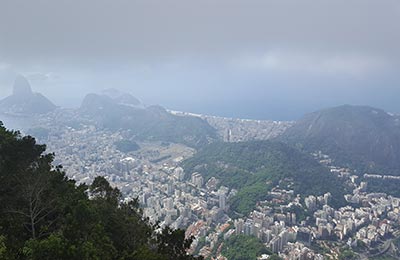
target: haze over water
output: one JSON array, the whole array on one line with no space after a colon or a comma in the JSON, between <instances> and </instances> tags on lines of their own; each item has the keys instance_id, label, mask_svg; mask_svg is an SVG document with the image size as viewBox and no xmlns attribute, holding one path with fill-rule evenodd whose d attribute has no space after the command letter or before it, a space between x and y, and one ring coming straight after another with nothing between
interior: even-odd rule
<instances>
[{"instance_id":1,"label":"haze over water","mask_svg":"<svg viewBox=\"0 0 400 260\"><path fill-rule=\"evenodd\" d=\"M391 0L381 1L265 1L134 1L20 1L2 0L0 4L0 96L5 98L11 91L12 83L16 75L21 73L29 79L34 90L45 94L59 106L77 107L87 92L97 92L107 88L117 88L131 93L147 104L157 104L176 110L233 117L284 120L293 120L308 112L324 107L345 104L369 105L379 107L394 113L400 113L400 104L397 98L400 94L400 29L400 2Z\"/></svg>"}]
</instances>

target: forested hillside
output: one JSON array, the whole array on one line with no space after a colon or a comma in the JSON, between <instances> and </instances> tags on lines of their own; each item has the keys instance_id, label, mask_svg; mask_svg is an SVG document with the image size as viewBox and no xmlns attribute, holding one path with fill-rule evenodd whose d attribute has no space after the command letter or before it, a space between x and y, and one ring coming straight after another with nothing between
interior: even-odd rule
<instances>
[{"instance_id":1,"label":"forested hillside","mask_svg":"<svg viewBox=\"0 0 400 260\"><path fill-rule=\"evenodd\" d=\"M122 195L118 189L111 187L105 178L98 176L90 186L82 185L77 186L74 181L68 179L60 166L54 167L52 163L54 155L45 153L45 145L39 145L31 136L22 136L17 132L9 131L0 124L0 259L35 259L39 260L102 259L140 260L147 259L161 260L176 259L197 259L186 254L186 249L190 246L192 239L185 239L183 230L160 229L143 218L137 200L133 200L128 203L121 203Z\"/></svg>"},{"instance_id":2,"label":"forested hillside","mask_svg":"<svg viewBox=\"0 0 400 260\"><path fill-rule=\"evenodd\" d=\"M184 162L184 167L187 174L195 172L201 173L206 181L213 176L219 179L223 185L233 188L238 189L238 193L232 202L232 209L242 213L246 213L254 207L256 202L265 198L268 191L282 180L287 179L293 180L293 188L295 192L305 195L312 194L322 194L330 191L333 196L333 203L339 205L343 203L344 188L341 182L324 167L307 154L301 152L283 143L272 141L251 141L253 142L230 143L214 143L202 149L193 157Z\"/></svg>"},{"instance_id":3,"label":"forested hillside","mask_svg":"<svg viewBox=\"0 0 400 260\"><path fill-rule=\"evenodd\" d=\"M306 115L298 121L281 136L277 139L296 146L309 152L320 151L328 155L333 159L337 165L349 167L356 170L361 174L366 173L364 172L400 175L400 120L398 116L391 115L380 109L364 106L355 106L346 105L322 110Z\"/></svg>"}]
</instances>

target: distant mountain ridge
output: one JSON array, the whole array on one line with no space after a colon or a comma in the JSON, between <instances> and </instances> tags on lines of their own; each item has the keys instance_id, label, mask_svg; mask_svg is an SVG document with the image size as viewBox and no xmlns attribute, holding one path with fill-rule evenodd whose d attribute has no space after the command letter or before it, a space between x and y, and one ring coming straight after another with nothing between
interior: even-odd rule
<instances>
[{"instance_id":1,"label":"distant mountain ridge","mask_svg":"<svg viewBox=\"0 0 400 260\"><path fill-rule=\"evenodd\" d=\"M335 161L343 166L350 166L358 170L360 174L367 172L379 172L400 175L400 116L392 115L380 109L366 106L356 106L344 105L341 106L322 110L306 115L298 121L281 136L278 139L306 150L310 152L319 150L331 156Z\"/></svg>"},{"instance_id":2,"label":"distant mountain ridge","mask_svg":"<svg viewBox=\"0 0 400 260\"><path fill-rule=\"evenodd\" d=\"M51 101L41 94L32 92L31 87L27 79L22 76L17 76L14 83L12 95L5 98L0 101L0 112L11 115L15 115L22 116L27 115L42 114L47 113L57 108Z\"/></svg>"},{"instance_id":3,"label":"distant mountain ridge","mask_svg":"<svg viewBox=\"0 0 400 260\"><path fill-rule=\"evenodd\" d=\"M127 104L118 98L113 98L108 95L102 95L91 93L85 97L79 109L80 114L95 121L101 127L114 130L118 129L129 130L135 139L144 140L152 140L181 143L194 147L206 144L217 139L217 135L216 130L205 121L199 118L177 116L173 115L160 106L151 106L147 107L138 105Z\"/></svg>"},{"instance_id":4,"label":"distant mountain ridge","mask_svg":"<svg viewBox=\"0 0 400 260\"><path fill-rule=\"evenodd\" d=\"M128 93L123 92L116 89L110 88L112 89L106 89L102 91L102 95L105 95L109 97L115 101L116 103L126 105L135 107L139 107L143 108L144 106L137 98L132 95Z\"/></svg>"}]
</instances>

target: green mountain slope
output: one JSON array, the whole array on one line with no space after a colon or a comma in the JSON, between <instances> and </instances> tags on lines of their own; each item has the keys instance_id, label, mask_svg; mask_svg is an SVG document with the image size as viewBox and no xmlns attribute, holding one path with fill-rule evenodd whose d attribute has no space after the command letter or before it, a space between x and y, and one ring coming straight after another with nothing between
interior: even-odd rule
<instances>
[{"instance_id":1,"label":"green mountain slope","mask_svg":"<svg viewBox=\"0 0 400 260\"><path fill-rule=\"evenodd\" d=\"M184 162L184 167L186 174L190 174L194 172L200 172L206 181L213 176L221 180L223 185L240 190L233 202L233 209L245 213L252 209L257 201L263 199L270 188L278 184L280 180L287 178L292 179L294 183L293 188L295 193L299 193L304 195L313 194L319 195L327 192L332 192L334 204L340 205L343 201L344 188L338 179L330 173L328 169L322 166L310 156L295 149L283 143L272 141L251 141L253 142L230 143L215 143L207 146L201 150L191 158Z\"/></svg>"},{"instance_id":2,"label":"green mountain slope","mask_svg":"<svg viewBox=\"0 0 400 260\"><path fill-rule=\"evenodd\" d=\"M330 155L338 165L351 167L358 170L360 174L367 172L379 172L400 175L400 121L398 117L389 114L382 110L370 107L362 106L352 106L347 105L319 111L307 115L286 131L279 139L283 141L301 148L309 152L321 150L324 153Z\"/></svg>"}]
</instances>

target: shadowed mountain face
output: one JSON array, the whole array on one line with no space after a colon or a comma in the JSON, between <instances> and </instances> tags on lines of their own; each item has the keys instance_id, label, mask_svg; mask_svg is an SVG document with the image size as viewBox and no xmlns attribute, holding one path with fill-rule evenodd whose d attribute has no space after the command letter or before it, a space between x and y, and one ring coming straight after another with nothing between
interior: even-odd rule
<instances>
[{"instance_id":1,"label":"shadowed mountain face","mask_svg":"<svg viewBox=\"0 0 400 260\"><path fill-rule=\"evenodd\" d=\"M132 96L118 96L118 98L112 97L108 95L88 94L84 99L79 110L80 114L95 121L101 127L108 129L115 130L120 129L125 130L129 130L133 137L140 140L153 140L180 143L195 147L203 145L213 141L217 138L216 130L205 121L199 118L194 117L178 116L172 115L163 108L159 106L155 106L145 107L135 102Z\"/></svg>"},{"instance_id":2,"label":"shadowed mountain face","mask_svg":"<svg viewBox=\"0 0 400 260\"><path fill-rule=\"evenodd\" d=\"M13 95L16 96L31 96L33 93L31 89L31 87L27 79L20 75L16 77L13 88Z\"/></svg>"},{"instance_id":3,"label":"shadowed mountain face","mask_svg":"<svg viewBox=\"0 0 400 260\"><path fill-rule=\"evenodd\" d=\"M56 107L53 103L40 93L36 93L32 92L29 82L22 76L18 76L14 83L13 90L13 94L7 97L0 101L0 112L12 115L24 115L43 114L54 110Z\"/></svg>"},{"instance_id":4,"label":"shadowed mountain face","mask_svg":"<svg viewBox=\"0 0 400 260\"><path fill-rule=\"evenodd\" d=\"M398 116L391 115L380 109L363 106L352 106L346 105L312 113L305 116L292 127L287 130L279 139L297 146L311 152L319 150L331 156L339 165L346 166L350 166L360 171L359 173L379 171L380 172L400 175L400 120Z\"/></svg>"},{"instance_id":5,"label":"shadowed mountain face","mask_svg":"<svg viewBox=\"0 0 400 260\"><path fill-rule=\"evenodd\" d=\"M116 89L106 89L104 90L103 90L102 94L107 96L114 100L117 103L135 107L143 107L143 106L139 100L135 97L128 93L125 93L120 91Z\"/></svg>"}]
</instances>

